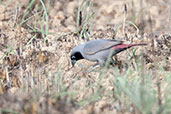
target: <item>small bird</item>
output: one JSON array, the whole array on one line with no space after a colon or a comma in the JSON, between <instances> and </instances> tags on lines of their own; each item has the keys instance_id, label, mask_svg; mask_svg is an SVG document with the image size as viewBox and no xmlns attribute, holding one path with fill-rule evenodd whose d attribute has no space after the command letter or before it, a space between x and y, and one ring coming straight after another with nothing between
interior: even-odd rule
<instances>
[{"instance_id":1,"label":"small bird","mask_svg":"<svg viewBox=\"0 0 171 114\"><path fill-rule=\"evenodd\" d=\"M78 60L85 59L93 62L97 61L97 63L96 65L104 66L109 57L110 58L110 62L113 62L113 58L112 57L122 51L134 46L147 45L143 43L141 44L123 44L123 41L120 41L112 39L95 39L97 40L92 40L74 47L71 53L71 62L73 67L74 65Z\"/></svg>"}]
</instances>

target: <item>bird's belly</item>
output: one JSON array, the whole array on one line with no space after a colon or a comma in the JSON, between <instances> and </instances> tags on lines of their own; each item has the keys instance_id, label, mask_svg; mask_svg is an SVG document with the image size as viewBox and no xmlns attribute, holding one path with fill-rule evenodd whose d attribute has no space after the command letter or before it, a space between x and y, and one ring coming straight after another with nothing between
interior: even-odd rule
<instances>
[{"instance_id":1,"label":"bird's belly","mask_svg":"<svg viewBox=\"0 0 171 114\"><path fill-rule=\"evenodd\" d=\"M94 53L93 55L85 55L84 58L90 61L97 61L97 57Z\"/></svg>"}]
</instances>

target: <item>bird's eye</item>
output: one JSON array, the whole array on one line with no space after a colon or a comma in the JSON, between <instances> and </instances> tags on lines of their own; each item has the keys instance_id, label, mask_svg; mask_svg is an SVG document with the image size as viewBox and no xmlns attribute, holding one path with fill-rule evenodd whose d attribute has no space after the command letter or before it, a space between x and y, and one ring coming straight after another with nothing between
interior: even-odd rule
<instances>
[{"instance_id":1,"label":"bird's eye","mask_svg":"<svg viewBox=\"0 0 171 114\"><path fill-rule=\"evenodd\" d=\"M71 59L76 59L76 57L74 56L72 56Z\"/></svg>"}]
</instances>

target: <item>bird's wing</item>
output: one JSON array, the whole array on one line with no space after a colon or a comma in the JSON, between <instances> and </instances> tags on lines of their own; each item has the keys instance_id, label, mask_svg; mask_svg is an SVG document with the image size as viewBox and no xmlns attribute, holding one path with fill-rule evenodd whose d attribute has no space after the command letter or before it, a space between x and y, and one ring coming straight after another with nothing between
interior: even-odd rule
<instances>
[{"instance_id":1,"label":"bird's wing","mask_svg":"<svg viewBox=\"0 0 171 114\"><path fill-rule=\"evenodd\" d=\"M91 55L103 50L108 49L116 45L122 44L122 41L120 41L112 39L100 39L98 40L94 40L87 42L87 43L84 48L84 53L90 55Z\"/></svg>"}]
</instances>

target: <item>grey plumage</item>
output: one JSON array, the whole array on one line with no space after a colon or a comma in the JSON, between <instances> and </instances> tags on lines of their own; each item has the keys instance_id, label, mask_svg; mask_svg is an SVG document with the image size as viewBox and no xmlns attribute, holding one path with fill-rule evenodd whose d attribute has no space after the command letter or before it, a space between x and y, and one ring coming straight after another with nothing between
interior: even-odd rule
<instances>
[{"instance_id":1,"label":"grey plumage","mask_svg":"<svg viewBox=\"0 0 171 114\"><path fill-rule=\"evenodd\" d=\"M97 65L98 64L101 66L103 66L107 60L109 56L113 62L112 56L113 57L116 54L124 50L133 46L141 45L145 45L143 44L123 44L123 42L121 41L110 39L98 39L96 40L92 40L77 46L74 48L73 49L71 53L71 58L72 64L73 66L76 62L77 61L81 59L86 59L90 61L97 61Z\"/></svg>"}]
</instances>

